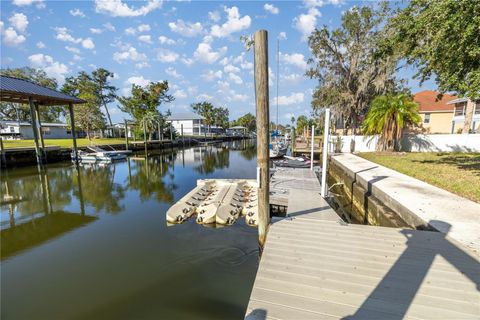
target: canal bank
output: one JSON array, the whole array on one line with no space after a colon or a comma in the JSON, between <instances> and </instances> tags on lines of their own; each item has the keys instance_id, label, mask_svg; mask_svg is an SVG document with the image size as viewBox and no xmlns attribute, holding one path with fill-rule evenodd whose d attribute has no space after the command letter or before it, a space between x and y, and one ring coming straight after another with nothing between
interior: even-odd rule
<instances>
[{"instance_id":1,"label":"canal bank","mask_svg":"<svg viewBox=\"0 0 480 320\"><path fill-rule=\"evenodd\" d=\"M207 144L242 140L244 137L224 136L219 137L205 137L197 138L187 137L174 140L159 140L147 141L147 151L170 149L178 147L188 147ZM0 168L25 166L34 165L37 163L35 147L29 148L8 148L3 150L3 155L0 159L1 164ZM44 151L46 163L52 163L70 160L71 156L72 148L64 148L56 146L47 146ZM128 141L128 149L134 152L145 152L145 143L142 141ZM103 148L109 151L113 149L118 150L127 150L127 145L124 143L117 143L113 144L99 144L93 146ZM86 151L88 147L78 147L78 150L82 150Z\"/></svg>"},{"instance_id":2,"label":"canal bank","mask_svg":"<svg viewBox=\"0 0 480 320\"><path fill-rule=\"evenodd\" d=\"M405 227L416 229L436 230L445 234L458 241L478 254L480 250L480 236L478 232L480 228L480 222L478 218L480 211L480 204L461 197L439 188L351 154L336 154L331 156L329 164L328 177L330 188L335 194L334 198L339 211L344 211L351 215L351 219L360 223L378 226Z\"/></svg>"}]
</instances>

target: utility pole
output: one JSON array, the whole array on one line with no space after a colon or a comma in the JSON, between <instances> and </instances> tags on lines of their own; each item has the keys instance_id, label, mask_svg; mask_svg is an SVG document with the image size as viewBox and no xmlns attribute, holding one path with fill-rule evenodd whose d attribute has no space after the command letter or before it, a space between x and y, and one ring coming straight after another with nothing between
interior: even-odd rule
<instances>
[{"instance_id":1,"label":"utility pole","mask_svg":"<svg viewBox=\"0 0 480 320\"><path fill-rule=\"evenodd\" d=\"M269 96L268 73L268 34L266 30L257 30L254 35L255 89L256 102L257 128L257 179L259 184L258 193L258 207L259 219L258 223L259 243L262 249L265 243L268 226L270 221L269 198L269 111Z\"/></svg>"}]
</instances>

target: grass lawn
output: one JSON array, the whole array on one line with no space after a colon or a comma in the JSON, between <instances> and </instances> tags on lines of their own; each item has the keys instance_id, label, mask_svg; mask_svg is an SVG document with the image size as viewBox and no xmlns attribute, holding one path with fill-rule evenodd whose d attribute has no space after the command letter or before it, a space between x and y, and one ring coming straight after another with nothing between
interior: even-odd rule
<instances>
[{"instance_id":1,"label":"grass lawn","mask_svg":"<svg viewBox=\"0 0 480 320\"><path fill-rule=\"evenodd\" d=\"M94 139L90 142L86 137L81 139L77 139L77 144L80 148L82 146L87 146L91 144L99 145L106 144L121 144L125 143L125 139L110 138L112 139ZM29 147L34 147L34 140L33 139L29 140L4 140L3 142L6 149L10 148ZM73 143L72 139L44 139L45 146L73 147Z\"/></svg>"},{"instance_id":2,"label":"grass lawn","mask_svg":"<svg viewBox=\"0 0 480 320\"><path fill-rule=\"evenodd\" d=\"M384 166L444 189L461 196L480 203L480 153L375 153L360 153L359 156Z\"/></svg>"}]
</instances>

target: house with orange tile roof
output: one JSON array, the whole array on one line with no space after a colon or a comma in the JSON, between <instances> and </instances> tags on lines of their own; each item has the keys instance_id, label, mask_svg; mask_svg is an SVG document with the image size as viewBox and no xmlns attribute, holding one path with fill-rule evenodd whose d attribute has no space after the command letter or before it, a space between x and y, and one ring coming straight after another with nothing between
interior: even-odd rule
<instances>
[{"instance_id":1,"label":"house with orange tile roof","mask_svg":"<svg viewBox=\"0 0 480 320\"><path fill-rule=\"evenodd\" d=\"M422 126L427 132L432 134L439 133L452 133L452 122L454 114L454 105L448 103L458 97L448 94L441 95L440 92L430 90L426 90L416 93L413 97L414 101L418 103L419 113L422 119Z\"/></svg>"}]
</instances>

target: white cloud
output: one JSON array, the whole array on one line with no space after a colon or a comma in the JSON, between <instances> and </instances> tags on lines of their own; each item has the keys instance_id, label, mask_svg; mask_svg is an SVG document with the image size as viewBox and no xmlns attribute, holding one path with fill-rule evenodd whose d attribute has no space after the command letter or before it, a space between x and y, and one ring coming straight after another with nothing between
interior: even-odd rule
<instances>
[{"instance_id":1,"label":"white cloud","mask_svg":"<svg viewBox=\"0 0 480 320\"><path fill-rule=\"evenodd\" d=\"M161 7L162 3L162 0L149 0L147 4L136 8L132 6L131 7L124 3L120 0L95 0L95 6L96 12L101 13L107 14L114 17L131 17L144 16L150 12Z\"/></svg>"},{"instance_id":2,"label":"white cloud","mask_svg":"<svg viewBox=\"0 0 480 320\"><path fill-rule=\"evenodd\" d=\"M150 67L150 64L147 62L140 62L135 64L135 68L140 69L147 68L145 67Z\"/></svg>"},{"instance_id":3,"label":"white cloud","mask_svg":"<svg viewBox=\"0 0 480 320\"><path fill-rule=\"evenodd\" d=\"M168 67L165 71L166 74L174 78L178 79L182 78L182 75L177 72L175 68L171 67Z\"/></svg>"},{"instance_id":4,"label":"white cloud","mask_svg":"<svg viewBox=\"0 0 480 320\"><path fill-rule=\"evenodd\" d=\"M44 43L41 41L40 41L36 43L37 48L42 49L46 47Z\"/></svg>"},{"instance_id":5,"label":"white cloud","mask_svg":"<svg viewBox=\"0 0 480 320\"><path fill-rule=\"evenodd\" d=\"M146 24L142 24L138 26L137 29L139 32L143 32L150 31L151 29L150 25Z\"/></svg>"},{"instance_id":6,"label":"white cloud","mask_svg":"<svg viewBox=\"0 0 480 320\"><path fill-rule=\"evenodd\" d=\"M281 78L286 81L290 83L298 83L304 80L305 79L303 75L302 74L298 74L294 73L292 74L282 75Z\"/></svg>"},{"instance_id":7,"label":"white cloud","mask_svg":"<svg viewBox=\"0 0 480 320\"><path fill-rule=\"evenodd\" d=\"M190 58L186 57L184 57L181 59L182 63L183 63L188 66L191 66L194 62L194 60Z\"/></svg>"},{"instance_id":8,"label":"white cloud","mask_svg":"<svg viewBox=\"0 0 480 320\"><path fill-rule=\"evenodd\" d=\"M109 22L102 25L106 28L104 29L106 29L110 31L116 31L115 27L110 23Z\"/></svg>"},{"instance_id":9,"label":"white cloud","mask_svg":"<svg viewBox=\"0 0 480 320\"><path fill-rule=\"evenodd\" d=\"M220 13L217 11L211 11L213 12L208 12L209 19L215 22L218 22L219 21L221 17L220 18Z\"/></svg>"},{"instance_id":10,"label":"white cloud","mask_svg":"<svg viewBox=\"0 0 480 320\"><path fill-rule=\"evenodd\" d=\"M248 96L243 94L238 94L233 89L231 93L227 98L228 101L231 101L246 102L244 101L248 100Z\"/></svg>"},{"instance_id":11,"label":"white cloud","mask_svg":"<svg viewBox=\"0 0 480 320\"><path fill-rule=\"evenodd\" d=\"M279 96L278 99L278 104L283 106L301 103L304 101L304 93L300 92L296 93L293 93L288 96ZM273 100L273 104L276 104L276 96Z\"/></svg>"},{"instance_id":12,"label":"white cloud","mask_svg":"<svg viewBox=\"0 0 480 320\"><path fill-rule=\"evenodd\" d=\"M181 19L179 19L175 22L171 22L168 24L172 32L174 32L186 37L194 37L201 34L203 31L203 27L200 22L193 23L191 22L186 22Z\"/></svg>"},{"instance_id":13,"label":"white cloud","mask_svg":"<svg viewBox=\"0 0 480 320\"><path fill-rule=\"evenodd\" d=\"M174 45L176 42L172 39L169 38L165 36L161 36L157 39L159 40L161 44Z\"/></svg>"},{"instance_id":14,"label":"white cloud","mask_svg":"<svg viewBox=\"0 0 480 320\"><path fill-rule=\"evenodd\" d=\"M338 4L340 0L332 0L328 1L318 0L305 0L304 3L308 10L306 14L301 14L293 19L294 26L302 35L302 40L306 41L309 35L314 31L317 24L317 18L321 18L321 12L317 9L328 2Z\"/></svg>"},{"instance_id":15,"label":"white cloud","mask_svg":"<svg viewBox=\"0 0 480 320\"><path fill-rule=\"evenodd\" d=\"M80 52L80 50L79 49L74 47L66 46L65 49L70 52L77 54L81 53Z\"/></svg>"},{"instance_id":16,"label":"white cloud","mask_svg":"<svg viewBox=\"0 0 480 320\"><path fill-rule=\"evenodd\" d=\"M80 61L84 59L80 56L76 54L74 54L73 59L75 61Z\"/></svg>"},{"instance_id":17,"label":"white cloud","mask_svg":"<svg viewBox=\"0 0 480 320\"><path fill-rule=\"evenodd\" d=\"M70 36L69 31L67 28L63 27L57 27L53 29L57 32L56 37L57 40L75 43L79 43L83 40L80 38L74 38L71 34Z\"/></svg>"},{"instance_id":18,"label":"white cloud","mask_svg":"<svg viewBox=\"0 0 480 320\"><path fill-rule=\"evenodd\" d=\"M229 73L228 76L229 80L230 80L237 84L242 84L243 82L243 80L237 75L233 73Z\"/></svg>"},{"instance_id":19,"label":"white cloud","mask_svg":"<svg viewBox=\"0 0 480 320\"><path fill-rule=\"evenodd\" d=\"M307 70L307 63L303 54L297 53L290 54L286 54L280 53L280 61L284 62L288 64L293 65L303 70Z\"/></svg>"},{"instance_id":20,"label":"white cloud","mask_svg":"<svg viewBox=\"0 0 480 320\"><path fill-rule=\"evenodd\" d=\"M102 29L98 28L90 28L90 32L94 34L100 34L104 31Z\"/></svg>"},{"instance_id":21,"label":"white cloud","mask_svg":"<svg viewBox=\"0 0 480 320\"><path fill-rule=\"evenodd\" d=\"M279 9L272 4L265 3L267 4L264 5L264 9L272 14L276 15L277 14L279 13Z\"/></svg>"},{"instance_id":22,"label":"white cloud","mask_svg":"<svg viewBox=\"0 0 480 320\"><path fill-rule=\"evenodd\" d=\"M69 10L69 13L73 16L85 17L85 15L80 9L76 8Z\"/></svg>"},{"instance_id":23,"label":"white cloud","mask_svg":"<svg viewBox=\"0 0 480 320\"><path fill-rule=\"evenodd\" d=\"M228 48L225 46L221 48L217 51L213 51L211 45L207 42L203 42L198 45L198 46L195 52L194 51L194 56L195 60L206 63L211 64L215 62L219 59L226 53Z\"/></svg>"},{"instance_id":24,"label":"white cloud","mask_svg":"<svg viewBox=\"0 0 480 320\"><path fill-rule=\"evenodd\" d=\"M135 85L144 87L150 84L151 80L147 79L142 76L131 76L133 77L129 77L124 83L125 86L122 91L124 95L130 95L131 93L131 88L135 83Z\"/></svg>"},{"instance_id":25,"label":"white cloud","mask_svg":"<svg viewBox=\"0 0 480 320\"><path fill-rule=\"evenodd\" d=\"M286 40L287 38L287 36L285 32L280 32L278 38L280 40Z\"/></svg>"},{"instance_id":26,"label":"white cloud","mask_svg":"<svg viewBox=\"0 0 480 320\"><path fill-rule=\"evenodd\" d=\"M180 89L179 89L177 90L173 93L173 94L176 99L183 99L187 98L187 95L184 90Z\"/></svg>"},{"instance_id":27,"label":"white cloud","mask_svg":"<svg viewBox=\"0 0 480 320\"><path fill-rule=\"evenodd\" d=\"M227 21L223 24L221 26L217 25L213 25L211 29L211 35L219 38L226 37L233 33L249 28L251 23L251 19L248 15L241 17L239 11L237 7L234 6L230 8L225 7L224 10L227 14Z\"/></svg>"},{"instance_id":28,"label":"white cloud","mask_svg":"<svg viewBox=\"0 0 480 320\"><path fill-rule=\"evenodd\" d=\"M136 29L132 27L128 27L130 28L125 29L125 34L130 35L135 35L137 31L136 30Z\"/></svg>"},{"instance_id":29,"label":"white cloud","mask_svg":"<svg viewBox=\"0 0 480 320\"><path fill-rule=\"evenodd\" d=\"M51 56L38 53L40 54L35 54L28 57L31 65L35 68L40 68L46 72L48 76L55 78L58 82L63 82L65 78L65 74L69 72L68 68L65 64L55 61Z\"/></svg>"},{"instance_id":30,"label":"white cloud","mask_svg":"<svg viewBox=\"0 0 480 320\"><path fill-rule=\"evenodd\" d=\"M152 43L151 36L149 35L140 35L138 38L138 40L143 42L151 44Z\"/></svg>"},{"instance_id":31,"label":"white cloud","mask_svg":"<svg viewBox=\"0 0 480 320\"><path fill-rule=\"evenodd\" d=\"M24 6L28 6L33 4L34 3L35 3L37 8L42 9L40 8L45 8L45 4L44 4L43 0L13 0L13 4L20 7Z\"/></svg>"},{"instance_id":32,"label":"white cloud","mask_svg":"<svg viewBox=\"0 0 480 320\"><path fill-rule=\"evenodd\" d=\"M24 33L25 32L27 27L28 27L29 22L28 21L27 16L22 13L14 13L9 19L10 22L13 27L18 31L22 33Z\"/></svg>"},{"instance_id":33,"label":"white cloud","mask_svg":"<svg viewBox=\"0 0 480 320\"><path fill-rule=\"evenodd\" d=\"M26 40L25 36L18 34L12 27L8 27L10 28L5 29L2 33L3 42L7 45L12 46L17 46L24 42Z\"/></svg>"},{"instance_id":34,"label":"white cloud","mask_svg":"<svg viewBox=\"0 0 480 320\"><path fill-rule=\"evenodd\" d=\"M201 94L196 97L197 102L198 101L208 101L213 99L213 97L205 93L203 93Z\"/></svg>"},{"instance_id":35,"label":"white cloud","mask_svg":"<svg viewBox=\"0 0 480 320\"><path fill-rule=\"evenodd\" d=\"M229 64L224 67L224 71L227 73L229 73L234 72L232 73L240 72L240 69L239 68L232 65L233 64Z\"/></svg>"},{"instance_id":36,"label":"white cloud","mask_svg":"<svg viewBox=\"0 0 480 320\"><path fill-rule=\"evenodd\" d=\"M82 46L83 48L91 50L95 48L95 45L92 39L91 38L87 38L82 40Z\"/></svg>"},{"instance_id":37,"label":"white cloud","mask_svg":"<svg viewBox=\"0 0 480 320\"><path fill-rule=\"evenodd\" d=\"M119 63L120 63L127 60L136 61L142 61L146 60L146 55L137 51L135 47L129 47L122 50L124 51L119 52L115 52L113 55L113 59Z\"/></svg>"},{"instance_id":38,"label":"white cloud","mask_svg":"<svg viewBox=\"0 0 480 320\"><path fill-rule=\"evenodd\" d=\"M164 63L171 63L176 61L179 57L179 55L175 52L170 50L164 49L160 49L157 54L157 60Z\"/></svg>"},{"instance_id":39,"label":"white cloud","mask_svg":"<svg viewBox=\"0 0 480 320\"><path fill-rule=\"evenodd\" d=\"M221 79L223 74L221 70L219 70L215 72L213 70L209 70L205 72L200 76L205 80L208 81L213 81L217 79Z\"/></svg>"}]
</instances>

